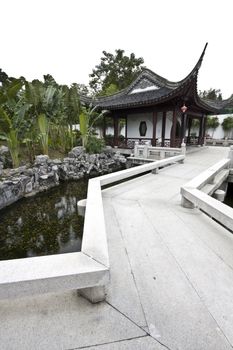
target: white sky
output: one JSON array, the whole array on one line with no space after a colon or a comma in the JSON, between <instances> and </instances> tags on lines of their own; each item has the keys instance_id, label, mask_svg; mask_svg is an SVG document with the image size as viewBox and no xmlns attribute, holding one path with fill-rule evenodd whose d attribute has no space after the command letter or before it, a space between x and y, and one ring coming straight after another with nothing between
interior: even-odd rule
<instances>
[{"instance_id":1,"label":"white sky","mask_svg":"<svg viewBox=\"0 0 233 350\"><path fill-rule=\"evenodd\" d=\"M233 0L93 0L0 0L0 66L8 75L18 77L22 75L29 80L37 78L42 80L43 74L52 74L58 83L67 84L74 82L87 84L89 80L89 75L96 64L98 64L103 50L111 52L119 48L125 50L127 54L134 52L137 57L143 57L148 68L170 80L175 81L183 79L192 69L200 55L206 41L209 43L199 75L198 89L221 88L224 98L228 98L233 92L233 25L232 21L233 7Z\"/></svg>"}]
</instances>

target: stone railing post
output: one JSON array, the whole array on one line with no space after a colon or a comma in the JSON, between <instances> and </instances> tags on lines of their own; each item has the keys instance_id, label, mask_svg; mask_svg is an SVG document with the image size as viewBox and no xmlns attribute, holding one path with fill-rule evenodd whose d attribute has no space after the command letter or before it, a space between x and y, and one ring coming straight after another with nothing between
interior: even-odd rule
<instances>
[{"instance_id":1,"label":"stone railing post","mask_svg":"<svg viewBox=\"0 0 233 350\"><path fill-rule=\"evenodd\" d=\"M181 148L181 154L185 156L186 152L186 144L183 142L182 141Z\"/></svg>"},{"instance_id":2,"label":"stone railing post","mask_svg":"<svg viewBox=\"0 0 233 350\"><path fill-rule=\"evenodd\" d=\"M138 157L139 156L138 152L138 148L139 142L137 141L135 141L134 146L134 157Z\"/></svg>"},{"instance_id":3,"label":"stone railing post","mask_svg":"<svg viewBox=\"0 0 233 350\"><path fill-rule=\"evenodd\" d=\"M165 157L165 151L164 150L160 150L160 159L164 159Z\"/></svg>"},{"instance_id":4,"label":"stone railing post","mask_svg":"<svg viewBox=\"0 0 233 350\"><path fill-rule=\"evenodd\" d=\"M143 148L143 158L146 158L147 160L148 156L148 142L145 142L145 144Z\"/></svg>"},{"instance_id":5,"label":"stone railing post","mask_svg":"<svg viewBox=\"0 0 233 350\"><path fill-rule=\"evenodd\" d=\"M182 195L181 198L181 206L185 207L183 208L194 209L195 207L195 206L192 202L187 199Z\"/></svg>"}]
</instances>

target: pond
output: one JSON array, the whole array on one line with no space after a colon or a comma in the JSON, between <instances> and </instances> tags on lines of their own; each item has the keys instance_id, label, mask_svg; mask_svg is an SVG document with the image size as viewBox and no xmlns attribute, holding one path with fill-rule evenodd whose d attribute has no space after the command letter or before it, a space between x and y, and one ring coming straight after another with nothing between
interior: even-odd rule
<instances>
[{"instance_id":1,"label":"pond","mask_svg":"<svg viewBox=\"0 0 233 350\"><path fill-rule=\"evenodd\" d=\"M231 207L233 207L233 183L228 183L227 193L225 198L224 203Z\"/></svg>"},{"instance_id":2,"label":"pond","mask_svg":"<svg viewBox=\"0 0 233 350\"><path fill-rule=\"evenodd\" d=\"M0 211L0 260L4 260L54 254L59 254L80 251L83 229L84 218L78 216L77 207L77 202L81 199L86 198L87 190L87 180L78 180L80 181L63 183L47 192L40 193L33 197L25 198L10 206Z\"/></svg>"}]
</instances>

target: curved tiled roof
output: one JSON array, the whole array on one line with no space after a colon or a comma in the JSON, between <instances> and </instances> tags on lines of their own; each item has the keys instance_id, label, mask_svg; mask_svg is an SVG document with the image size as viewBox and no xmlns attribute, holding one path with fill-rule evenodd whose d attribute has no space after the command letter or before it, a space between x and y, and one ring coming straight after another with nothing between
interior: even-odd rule
<instances>
[{"instance_id":1,"label":"curved tiled roof","mask_svg":"<svg viewBox=\"0 0 233 350\"><path fill-rule=\"evenodd\" d=\"M98 97L91 103L102 109L114 110L119 109L153 105L159 104L170 100L176 97L180 97L181 98L186 96L186 94L191 94L193 99L198 107L201 108L207 112L213 113L217 113L227 106L228 104L232 102L233 97L227 100L221 101L213 101L201 99L198 95L197 90L197 79L199 70L201 66L207 45L207 42L198 61L190 73L182 80L178 82L172 82L162 77L148 69L144 69L141 73L127 88L109 96ZM90 103L91 99L82 97L84 103Z\"/></svg>"},{"instance_id":2,"label":"curved tiled roof","mask_svg":"<svg viewBox=\"0 0 233 350\"><path fill-rule=\"evenodd\" d=\"M231 97L225 100L220 101L216 101L207 99L201 99L202 103L203 103L216 109L220 111L221 111L228 107L232 107L233 109L233 95L231 95Z\"/></svg>"}]
</instances>

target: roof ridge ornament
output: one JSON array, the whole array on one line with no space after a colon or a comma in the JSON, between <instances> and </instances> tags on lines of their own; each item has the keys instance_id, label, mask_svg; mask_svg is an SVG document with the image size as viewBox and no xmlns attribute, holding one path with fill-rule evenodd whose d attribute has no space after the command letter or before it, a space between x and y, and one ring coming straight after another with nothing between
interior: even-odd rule
<instances>
[{"instance_id":1,"label":"roof ridge ornament","mask_svg":"<svg viewBox=\"0 0 233 350\"><path fill-rule=\"evenodd\" d=\"M208 45L208 42L206 42L206 43L203 50L201 55L197 63L196 68L197 69L199 70L201 66L203 59L203 58L205 54L206 49Z\"/></svg>"}]
</instances>

